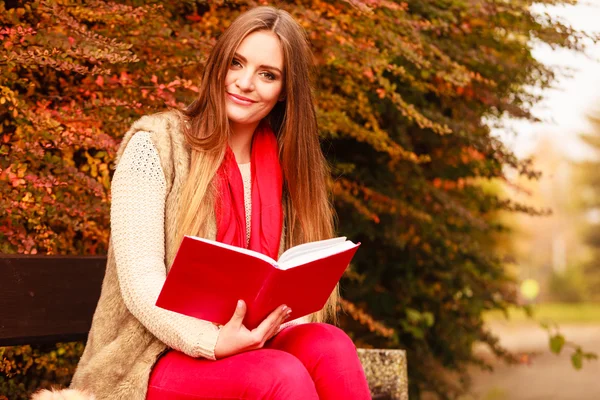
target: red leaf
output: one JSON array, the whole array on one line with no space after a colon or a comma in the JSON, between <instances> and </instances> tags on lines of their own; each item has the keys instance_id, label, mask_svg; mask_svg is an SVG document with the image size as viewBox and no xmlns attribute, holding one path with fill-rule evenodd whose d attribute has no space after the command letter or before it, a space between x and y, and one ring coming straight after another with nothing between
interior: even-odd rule
<instances>
[{"instance_id":1,"label":"red leaf","mask_svg":"<svg viewBox=\"0 0 600 400\"><path fill-rule=\"evenodd\" d=\"M195 13L191 15L187 15L185 18L193 22L199 22L202 18L196 13Z\"/></svg>"}]
</instances>

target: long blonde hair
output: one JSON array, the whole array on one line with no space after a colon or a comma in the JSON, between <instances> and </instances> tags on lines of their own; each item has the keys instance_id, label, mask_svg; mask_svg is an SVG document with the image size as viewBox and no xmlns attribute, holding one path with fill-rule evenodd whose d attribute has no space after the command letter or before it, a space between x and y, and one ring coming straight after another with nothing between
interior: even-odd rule
<instances>
[{"instance_id":1,"label":"long blonde hair","mask_svg":"<svg viewBox=\"0 0 600 400\"><path fill-rule=\"evenodd\" d=\"M268 30L277 35L282 46L284 57L284 84L285 100L277 103L267 117L277 138L284 181L283 193L285 248L307 242L330 238L334 235L333 210L328 193L328 168L320 147L316 117L310 83L310 72L313 67L311 51L304 31L286 11L267 6L252 9L240 15L220 37L211 52L203 71L198 98L182 111L187 121L184 129L185 137L192 150L191 155L189 175L183 189L180 205L178 240L185 234L202 235L207 233L207 220L214 216L214 208L217 192L213 179L223 159L228 141L230 129L225 107L225 92L224 81L236 49L247 35L255 31ZM312 316L313 321L336 320L336 310L338 298L337 286L323 309Z\"/></svg>"}]
</instances>

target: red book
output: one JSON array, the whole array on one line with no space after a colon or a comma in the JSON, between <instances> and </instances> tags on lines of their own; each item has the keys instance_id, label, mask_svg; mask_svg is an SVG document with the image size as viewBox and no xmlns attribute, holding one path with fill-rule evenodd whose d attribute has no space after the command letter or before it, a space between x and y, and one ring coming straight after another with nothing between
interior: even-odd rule
<instances>
[{"instance_id":1,"label":"red book","mask_svg":"<svg viewBox=\"0 0 600 400\"><path fill-rule=\"evenodd\" d=\"M288 321L321 310L361 243L355 244L343 237L302 244L289 249L281 255L278 261L257 252L198 237L185 236L180 246L156 303L159 307L186 315L221 324L227 323L233 315L238 299L244 300L248 308L243 324L249 329L254 329L278 306L286 304L293 310Z\"/></svg>"}]
</instances>

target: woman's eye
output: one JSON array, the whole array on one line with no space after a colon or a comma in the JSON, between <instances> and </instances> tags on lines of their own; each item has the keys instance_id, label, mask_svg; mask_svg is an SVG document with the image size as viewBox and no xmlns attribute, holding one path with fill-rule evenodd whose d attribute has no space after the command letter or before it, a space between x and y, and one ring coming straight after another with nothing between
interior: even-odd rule
<instances>
[{"instance_id":1,"label":"woman's eye","mask_svg":"<svg viewBox=\"0 0 600 400\"><path fill-rule=\"evenodd\" d=\"M232 66L241 66L241 65L238 60L234 59L233 59L231 63Z\"/></svg>"},{"instance_id":2,"label":"woman's eye","mask_svg":"<svg viewBox=\"0 0 600 400\"><path fill-rule=\"evenodd\" d=\"M264 76L269 80L275 80L276 78L277 77L273 74L268 72L264 72L263 75Z\"/></svg>"}]
</instances>

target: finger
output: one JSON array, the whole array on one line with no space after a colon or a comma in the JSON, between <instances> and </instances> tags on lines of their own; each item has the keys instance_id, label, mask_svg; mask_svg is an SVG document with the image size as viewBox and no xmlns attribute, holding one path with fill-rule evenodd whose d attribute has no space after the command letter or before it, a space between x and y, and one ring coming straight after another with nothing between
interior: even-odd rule
<instances>
[{"instance_id":1,"label":"finger","mask_svg":"<svg viewBox=\"0 0 600 400\"><path fill-rule=\"evenodd\" d=\"M263 320L259 326L252 331L254 335L262 341L265 339L274 326L276 326L289 307L284 305L279 307L271 313L268 317Z\"/></svg>"},{"instance_id":2,"label":"finger","mask_svg":"<svg viewBox=\"0 0 600 400\"><path fill-rule=\"evenodd\" d=\"M292 310L288 307L287 309L282 315L278 322L273 325L272 328L266 337L266 340L269 340L277 334L281 329L281 325L288 319L291 314Z\"/></svg>"},{"instance_id":3,"label":"finger","mask_svg":"<svg viewBox=\"0 0 600 400\"><path fill-rule=\"evenodd\" d=\"M280 320L278 325L282 324L288 320L291 314L292 311L289 307L281 316Z\"/></svg>"},{"instance_id":4,"label":"finger","mask_svg":"<svg viewBox=\"0 0 600 400\"><path fill-rule=\"evenodd\" d=\"M230 321L234 326L238 326L239 328L242 324L246 313L246 305L244 301L242 300L238 300L236 308L232 317Z\"/></svg>"},{"instance_id":5,"label":"finger","mask_svg":"<svg viewBox=\"0 0 600 400\"><path fill-rule=\"evenodd\" d=\"M280 321L281 315L284 315L288 308L287 306L283 305L274 310L270 315L261 322L261 324L250 332L250 336L252 343L251 347L248 349L257 349L262 348L264 344L269 338L272 333L272 331L277 325L278 321Z\"/></svg>"},{"instance_id":6,"label":"finger","mask_svg":"<svg viewBox=\"0 0 600 400\"><path fill-rule=\"evenodd\" d=\"M284 314L283 319L283 321L285 321L291 316L292 310L292 309L288 307L288 308Z\"/></svg>"},{"instance_id":7,"label":"finger","mask_svg":"<svg viewBox=\"0 0 600 400\"><path fill-rule=\"evenodd\" d=\"M280 330L280 325L276 327L276 328L269 332L268 336L265 339L265 343L267 342L276 336Z\"/></svg>"},{"instance_id":8,"label":"finger","mask_svg":"<svg viewBox=\"0 0 600 400\"><path fill-rule=\"evenodd\" d=\"M278 331L280 327L283 323L287 322L292 312L292 311L288 306L288 308L283 314L279 322L276 326L276 331Z\"/></svg>"},{"instance_id":9,"label":"finger","mask_svg":"<svg viewBox=\"0 0 600 400\"><path fill-rule=\"evenodd\" d=\"M275 336L279 330L281 325L280 324L276 324L272 326L271 326L269 330L266 334L263 340L265 343Z\"/></svg>"}]
</instances>

